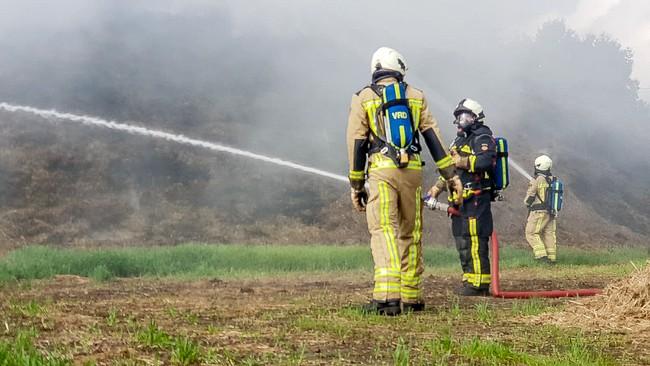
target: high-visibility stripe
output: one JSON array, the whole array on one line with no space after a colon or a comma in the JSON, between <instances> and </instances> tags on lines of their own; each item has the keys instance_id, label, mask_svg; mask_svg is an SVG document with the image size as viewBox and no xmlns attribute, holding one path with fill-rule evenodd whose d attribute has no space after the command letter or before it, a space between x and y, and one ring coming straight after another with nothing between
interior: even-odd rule
<instances>
[{"instance_id":1,"label":"high-visibility stripe","mask_svg":"<svg viewBox=\"0 0 650 366\"><path fill-rule=\"evenodd\" d=\"M373 290L374 293L399 293L402 291L401 287L399 283L376 283Z\"/></svg>"},{"instance_id":2,"label":"high-visibility stripe","mask_svg":"<svg viewBox=\"0 0 650 366\"><path fill-rule=\"evenodd\" d=\"M393 229L390 220L390 199L387 182L379 182L381 214L380 225L384 234L389 255L391 268L399 270L400 266L400 262Z\"/></svg>"},{"instance_id":3,"label":"high-visibility stripe","mask_svg":"<svg viewBox=\"0 0 650 366\"><path fill-rule=\"evenodd\" d=\"M452 165L453 163L453 161L450 155L448 155L443 158L435 162L436 166L440 169L444 169Z\"/></svg>"},{"instance_id":4,"label":"high-visibility stripe","mask_svg":"<svg viewBox=\"0 0 650 366\"><path fill-rule=\"evenodd\" d=\"M465 153L472 154L472 151L471 147L467 145L463 145L460 149L460 151Z\"/></svg>"},{"instance_id":5,"label":"high-visibility stripe","mask_svg":"<svg viewBox=\"0 0 650 366\"><path fill-rule=\"evenodd\" d=\"M535 230L535 234L537 235L541 232L541 228L544 216L542 215L540 215L537 222Z\"/></svg>"},{"instance_id":6,"label":"high-visibility stripe","mask_svg":"<svg viewBox=\"0 0 650 366\"><path fill-rule=\"evenodd\" d=\"M399 167L389 158L383 158L381 154L374 154L370 164L369 172L378 170L382 169L393 168L397 169ZM404 169L415 170L422 170L422 165L419 154L415 154L410 156L412 158ZM373 157L377 156L377 158Z\"/></svg>"},{"instance_id":7,"label":"high-visibility stripe","mask_svg":"<svg viewBox=\"0 0 650 366\"><path fill-rule=\"evenodd\" d=\"M489 274L482 274L478 275L471 273L467 273L463 274L463 280L468 282L474 284L478 282L481 284L490 284L491 282L491 275Z\"/></svg>"},{"instance_id":8,"label":"high-visibility stripe","mask_svg":"<svg viewBox=\"0 0 650 366\"><path fill-rule=\"evenodd\" d=\"M395 270L386 268L381 268L383 269L375 270L375 274L374 276L375 280L382 279L391 278L399 280L402 278L400 271Z\"/></svg>"},{"instance_id":9,"label":"high-visibility stripe","mask_svg":"<svg viewBox=\"0 0 650 366\"><path fill-rule=\"evenodd\" d=\"M507 159L504 155L502 158L501 156L501 163L503 167L505 167L502 171L502 181L505 187L508 181L507 176L508 173L507 166L508 168ZM500 152L504 152L506 151L504 139L500 138L499 140L498 138L500 148Z\"/></svg>"},{"instance_id":10,"label":"high-visibility stripe","mask_svg":"<svg viewBox=\"0 0 650 366\"><path fill-rule=\"evenodd\" d=\"M399 125L399 135L400 145L398 146L402 147L406 146L406 133L405 126L401 125L400 127Z\"/></svg>"},{"instance_id":11,"label":"high-visibility stripe","mask_svg":"<svg viewBox=\"0 0 650 366\"><path fill-rule=\"evenodd\" d=\"M413 279L407 280L402 278L401 281L401 285L402 287L406 287L419 288L421 281L418 277L418 279Z\"/></svg>"},{"instance_id":12,"label":"high-visibility stripe","mask_svg":"<svg viewBox=\"0 0 650 366\"><path fill-rule=\"evenodd\" d=\"M379 267L375 269L375 275L394 275L401 276L401 271L397 269L391 268L381 267Z\"/></svg>"},{"instance_id":13,"label":"high-visibility stripe","mask_svg":"<svg viewBox=\"0 0 650 366\"><path fill-rule=\"evenodd\" d=\"M549 186L548 185L545 180L544 181L539 183L538 185L538 189L540 193L539 196L539 198L540 202L545 204L546 195L546 191Z\"/></svg>"},{"instance_id":14,"label":"high-visibility stripe","mask_svg":"<svg viewBox=\"0 0 650 366\"><path fill-rule=\"evenodd\" d=\"M401 291L402 298L413 299L418 299L420 298L421 290L418 289L402 288Z\"/></svg>"},{"instance_id":15,"label":"high-visibility stripe","mask_svg":"<svg viewBox=\"0 0 650 366\"><path fill-rule=\"evenodd\" d=\"M377 109L381 104L381 99L377 98L378 99L372 99L364 102L362 105L368 116L369 122L369 126L371 130L375 135L379 135L377 130L377 126L376 115Z\"/></svg>"},{"instance_id":16,"label":"high-visibility stripe","mask_svg":"<svg viewBox=\"0 0 650 366\"><path fill-rule=\"evenodd\" d=\"M537 216L537 221L535 226L535 230L532 235L534 243L533 248L535 258L540 258L547 255L546 248L542 240L540 233L545 214L543 212Z\"/></svg>"},{"instance_id":17,"label":"high-visibility stripe","mask_svg":"<svg viewBox=\"0 0 650 366\"><path fill-rule=\"evenodd\" d=\"M387 108L385 111L384 119L383 117L384 123L384 128L386 137L386 141L390 143L391 144L393 144L392 130L391 129L390 123L389 112ZM382 102L384 103L388 100L389 96L388 95L391 85L387 85L389 86L384 87L382 94Z\"/></svg>"},{"instance_id":18,"label":"high-visibility stripe","mask_svg":"<svg viewBox=\"0 0 650 366\"><path fill-rule=\"evenodd\" d=\"M469 172L475 172L475 165L477 157L474 155L470 155L469 158Z\"/></svg>"},{"instance_id":19,"label":"high-visibility stripe","mask_svg":"<svg viewBox=\"0 0 650 366\"><path fill-rule=\"evenodd\" d=\"M413 240L409 248L407 267L406 273L402 273L402 285L417 287L420 283L420 278L416 275L418 263L418 245L421 239L421 187L417 187L415 194L415 220L412 234Z\"/></svg>"},{"instance_id":20,"label":"high-visibility stripe","mask_svg":"<svg viewBox=\"0 0 650 366\"><path fill-rule=\"evenodd\" d=\"M415 201L416 205L415 210L416 214L415 219L413 234L413 245L414 249L413 268L414 272L417 265L417 259L418 251L417 253L418 248L421 238L422 227L421 226L421 207L422 187L418 186L416 190L416 197Z\"/></svg>"},{"instance_id":21,"label":"high-visibility stripe","mask_svg":"<svg viewBox=\"0 0 650 366\"><path fill-rule=\"evenodd\" d=\"M402 287L401 290L402 293L419 294L420 292L420 290L416 288L414 288Z\"/></svg>"},{"instance_id":22,"label":"high-visibility stripe","mask_svg":"<svg viewBox=\"0 0 650 366\"><path fill-rule=\"evenodd\" d=\"M353 170L349 171L349 178L355 180L360 180L365 178L365 172L363 171L351 171Z\"/></svg>"},{"instance_id":23,"label":"high-visibility stripe","mask_svg":"<svg viewBox=\"0 0 650 366\"><path fill-rule=\"evenodd\" d=\"M477 288L481 282L481 276L482 272L479 254L478 255L479 247L479 241L477 233L477 222L476 218L469 218L469 227L471 242L471 250L473 269L475 276L473 283Z\"/></svg>"},{"instance_id":24,"label":"high-visibility stripe","mask_svg":"<svg viewBox=\"0 0 650 366\"><path fill-rule=\"evenodd\" d=\"M409 104L409 109L411 110L414 127L414 131L417 131L419 128L421 111L423 103L421 99L412 99L408 98Z\"/></svg>"}]
</instances>

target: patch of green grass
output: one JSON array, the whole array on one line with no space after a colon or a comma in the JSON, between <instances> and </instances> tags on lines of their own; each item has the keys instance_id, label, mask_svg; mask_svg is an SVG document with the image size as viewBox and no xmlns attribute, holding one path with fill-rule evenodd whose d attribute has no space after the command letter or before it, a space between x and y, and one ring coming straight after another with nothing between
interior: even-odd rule
<instances>
[{"instance_id":1,"label":"patch of green grass","mask_svg":"<svg viewBox=\"0 0 650 366\"><path fill-rule=\"evenodd\" d=\"M118 311L113 306L109 311L106 317L106 324L110 327L114 327L117 323L117 319Z\"/></svg>"},{"instance_id":2,"label":"patch of green grass","mask_svg":"<svg viewBox=\"0 0 650 366\"><path fill-rule=\"evenodd\" d=\"M315 331L332 334L343 339L348 337L352 333L353 329L349 324L338 322L332 319L324 318L325 319L315 318L305 315L298 318L295 322L295 327L303 331Z\"/></svg>"},{"instance_id":3,"label":"patch of green grass","mask_svg":"<svg viewBox=\"0 0 650 366\"><path fill-rule=\"evenodd\" d=\"M287 363L290 365L301 365L304 359L305 355L305 349L306 351L304 344L301 344L299 348L295 351L290 353L287 357Z\"/></svg>"},{"instance_id":4,"label":"patch of green grass","mask_svg":"<svg viewBox=\"0 0 650 366\"><path fill-rule=\"evenodd\" d=\"M424 349L429 353L426 358L430 358L429 363L433 362L433 364L438 365L447 365L452 355L453 345L453 340L451 336L450 328L445 328L442 333L442 335L438 338L427 341L424 342Z\"/></svg>"},{"instance_id":5,"label":"patch of green grass","mask_svg":"<svg viewBox=\"0 0 650 366\"><path fill-rule=\"evenodd\" d=\"M108 281L114 278L115 274L105 265L104 264L100 264L91 270L89 274L89 277L94 279L95 281L99 282L103 282Z\"/></svg>"},{"instance_id":6,"label":"patch of green grass","mask_svg":"<svg viewBox=\"0 0 650 366\"><path fill-rule=\"evenodd\" d=\"M410 346L406 343L402 337L399 337L397 344L393 353L393 364L396 366L410 366Z\"/></svg>"},{"instance_id":7,"label":"patch of green grass","mask_svg":"<svg viewBox=\"0 0 650 366\"><path fill-rule=\"evenodd\" d=\"M36 348L33 341L37 333L33 330L19 332L14 339L6 341L0 341L0 365L15 366L23 365L36 366L66 366L72 364L71 360L65 357L51 353L43 353Z\"/></svg>"},{"instance_id":8,"label":"patch of green grass","mask_svg":"<svg viewBox=\"0 0 650 366\"><path fill-rule=\"evenodd\" d=\"M368 271L373 267L369 246L328 246L324 245L266 246L188 244L171 247L145 247L110 249L64 249L41 246L26 247L10 252L0 260L0 281L46 278L59 274L70 274L91 277L99 281L106 281L115 277L164 276L186 276L190 278L204 278L267 275L287 273L357 271ZM584 250L572 248L563 248L555 271L571 270L574 266L610 266L624 264L630 261L643 261L649 257L647 250L631 248L611 250ZM426 265L439 271L455 271L458 266L456 249L444 247L427 247L424 254ZM540 267L533 259L529 250L507 247L502 249L501 266L506 269Z\"/></svg>"},{"instance_id":9,"label":"patch of green grass","mask_svg":"<svg viewBox=\"0 0 650 366\"><path fill-rule=\"evenodd\" d=\"M549 306L545 303L543 299L537 298L532 298L528 299L522 299L517 301L512 304L511 312L515 315L525 316L529 316L538 315L548 310Z\"/></svg>"},{"instance_id":10,"label":"patch of green grass","mask_svg":"<svg viewBox=\"0 0 650 366\"><path fill-rule=\"evenodd\" d=\"M439 338L436 338L423 342L423 347L427 354L423 364L445 365L452 364L451 359L457 360L457 364L488 365L506 365L565 366L585 366L589 365L602 366L616 365L617 363L603 356L596 345L590 344L584 338L581 333L568 332L543 328L533 332L535 336L542 338L550 336L553 346L551 351L543 354L518 349L513 345L495 340L473 337L469 339L454 339L446 329Z\"/></svg>"},{"instance_id":11,"label":"patch of green grass","mask_svg":"<svg viewBox=\"0 0 650 366\"><path fill-rule=\"evenodd\" d=\"M491 305L486 302L482 302L475 304L475 310L476 318L487 325L491 325L494 319L494 312Z\"/></svg>"},{"instance_id":12,"label":"patch of green grass","mask_svg":"<svg viewBox=\"0 0 650 366\"><path fill-rule=\"evenodd\" d=\"M190 311L188 311L185 315L184 317L188 324L193 325L197 325L199 321L199 317L198 314L196 314Z\"/></svg>"},{"instance_id":13,"label":"patch of green grass","mask_svg":"<svg viewBox=\"0 0 650 366\"><path fill-rule=\"evenodd\" d=\"M464 341L459 344L458 349L459 354L472 360L481 360L484 364L501 365L517 365L524 364L528 365L532 364L533 358L527 354L514 351L511 347L505 344L489 340L481 340L477 338ZM538 362L542 360L537 359Z\"/></svg>"},{"instance_id":14,"label":"patch of green grass","mask_svg":"<svg viewBox=\"0 0 650 366\"><path fill-rule=\"evenodd\" d=\"M157 348L164 348L171 344L171 340L170 336L159 327L155 321L156 320L151 319L147 326L141 330L136 333L136 337L139 342L150 347Z\"/></svg>"},{"instance_id":15,"label":"patch of green grass","mask_svg":"<svg viewBox=\"0 0 650 366\"><path fill-rule=\"evenodd\" d=\"M32 318L42 315L46 312L46 308L42 305L37 302L33 299L26 303L14 303L10 305L11 310L15 313L25 317Z\"/></svg>"},{"instance_id":16,"label":"patch of green grass","mask_svg":"<svg viewBox=\"0 0 650 366\"><path fill-rule=\"evenodd\" d=\"M172 345L171 354L171 358L173 363L179 365L183 365L183 366L195 364L200 361L201 353L200 347L198 343L187 337L180 337L175 339Z\"/></svg>"}]
</instances>

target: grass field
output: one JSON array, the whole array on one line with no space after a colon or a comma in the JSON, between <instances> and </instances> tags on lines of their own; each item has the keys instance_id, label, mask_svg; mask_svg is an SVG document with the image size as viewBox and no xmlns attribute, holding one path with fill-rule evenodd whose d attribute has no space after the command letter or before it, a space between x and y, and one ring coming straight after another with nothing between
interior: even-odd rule
<instances>
[{"instance_id":1,"label":"grass field","mask_svg":"<svg viewBox=\"0 0 650 366\"><path fill-rule=\"evenodd\" d=\"M618 331L607 332L530 323L527 319L542 313L562 310L572 299L511 300L488 298L460 298L451 292L460 279L456 251L448 248L426 248L427 268L424 281L426 312L392 318L364 315L357 306L367 300L371 284L371 259L368 247L306 246L225 246L185 245L176 247L78 250L31 247L8 253L0 263L0 365L153 365L157 364L276 365L639 365L650 363L650 353L644 346L650 339L649 335L633 335ZM648 249L591 250L563 249L559 266L551 267L535 264L527 250L507 248L502 250L503 287L507 289L601 287L635 269L648 259Z\"/></svg>"},{"instance_id":2,"label":"grass field","mask_svg":"<svg viewBox=\"0 0 650 366\"><path fill-rule=\"evenodd\" d=\"M170 277L197 278L208 277L243 278L302 272L370 271L372 267L371 251L365 246L254 246L232 245L206 245L190 244L172 247L159 247L108 249L60 249L42 246L28 247L11 252L0 260L0 281L50 278L58 274L71 274L103 280L119 277ZM624 273L625 268L618 265L635 261L640 265L649 255L649 250L644 248L634 248L611 250L589 250L568 248L561 251L558 267L563 274L574 269L588 270L594 266L612 267L604 270L609 273ZM439 272L454 273L458 268L458 254L454 248L430 247L425 249L425 265ZM502 248L501 267L507 269L538 267L528 249Z\"/></svg>"}]
</instances>

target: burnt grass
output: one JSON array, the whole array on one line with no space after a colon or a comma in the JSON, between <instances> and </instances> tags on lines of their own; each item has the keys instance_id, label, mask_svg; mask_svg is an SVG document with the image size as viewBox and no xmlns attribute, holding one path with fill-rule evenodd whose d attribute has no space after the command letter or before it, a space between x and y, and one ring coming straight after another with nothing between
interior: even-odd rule
<instances>
[{"instance_id":1,"label":"burnt grass","mask_svg":"<svg viewBox=\"0 0 650 366\"><path fill-rule=\"evenodd\" d=\"M525 321L527 316L561 309L572 299L511 300L488 298L460 298L451 292L458 282L457 276L429 274L424 281L426 310L422 313L388 317L362 314L357 307L367 300L371 285L366 273L311 274L255 279L209 279L189 281L166 279L121 279L100 283L78 276L58 276L49 280L7 283L0 288L0 341L10 342L22 332L33 331L35 346L43 353L51 353L76 364L149 364L159 362L166 364L302 364L306 365L357 364L457 364L461 365L504 364L576 364L631 365L648 363L650 356L643 339L620 332L597 332L586 329L532 325ZM526 280L525 271L508 274L507 289L548 288L602 287L612 278L603 276L547 281ZM196 358L179 359L178 339L187 339L196 351ZM486 354L481 353L482 344L492 347L506 348L507 352L490 351Z\"/></svg>"}]
</instances>

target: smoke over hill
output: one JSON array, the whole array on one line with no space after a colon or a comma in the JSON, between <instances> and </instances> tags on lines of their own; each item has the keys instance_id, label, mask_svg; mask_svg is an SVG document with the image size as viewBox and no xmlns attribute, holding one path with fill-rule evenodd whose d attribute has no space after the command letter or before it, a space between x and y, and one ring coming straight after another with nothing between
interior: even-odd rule
<instances>
[{"instance_id":1,"label":"smoke over hill","mask_svg":"<svg viewBox=\"0 0 650 366\"><path fill-rule=\"evenodd\" d=\"M570 194L560 229L561 240L581 243L644 243L650 235L650 159L649 107L638 98L638 82L630 78L634 55L608 36L579 36L560 21L545 23L531 36L520 31L541 12L561 9L571 5L482 2L460 13L455 2L406 8L400 16L410 21L398 30L381 19L389 3L373 2L373 8L362 2L256 3L224 2L217 5L202 1L142 1L136 5L105 1L64 1L46 5L10 5L0 33L0 100L127 121L268 154L344 174L346 170L344 132L349 96L368 82L368 56L382 44L400 49L410 63L407 81L425 91L447 139L451 137L450 113L458 99L469 96L483 103L489 124L496 133L510 138L513 158L528 166L540 151L553 156L557 174L565 179ZM173 243L191 240L265 242L357 242L366 240L363 218L350 212L346 186L267 165L92 128L50 124L34 117L1 113L0 198L0 228L6 241L62 243ZM520 241L525 211L519 203L526 182L515 176L508 202L497 208L498 224L505 236ZM447 222L429 214L429 241L447 241Z\"/></svg>"}]
</instances>

